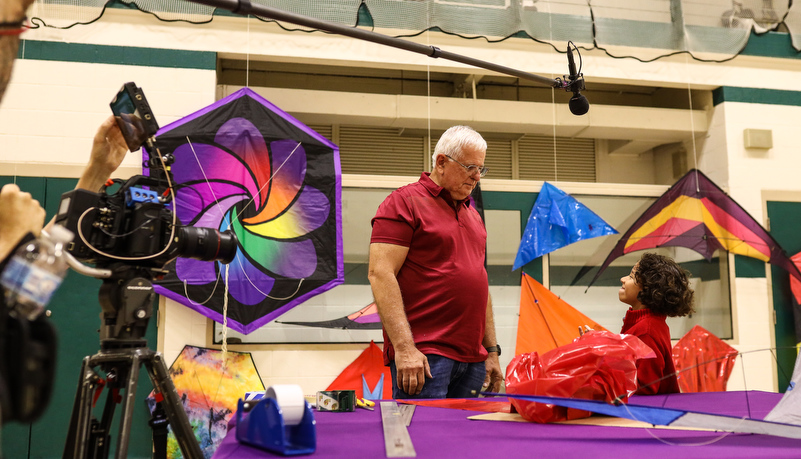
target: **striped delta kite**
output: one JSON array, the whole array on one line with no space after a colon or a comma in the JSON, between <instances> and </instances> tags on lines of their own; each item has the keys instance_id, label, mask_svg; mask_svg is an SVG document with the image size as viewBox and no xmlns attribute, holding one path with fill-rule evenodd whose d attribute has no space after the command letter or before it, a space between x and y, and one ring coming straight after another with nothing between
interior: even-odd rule
<instances>
[{"instance_id":1,"label":"striped delta kite","mask_svg":"<svg viewBox=\"0 0 801 459\"><path fill-rule=\"evenodd\" d=\"M801 281L801 273L769 233L737 203L700 171L693 169L686 174L643 213L620 239L590 283L590 287L612 261L621 256L632 252L666 246L688 247L710 261L713 253L719 249L743 256L755 258L782 268Z\"/></svg>"}]
</instances>

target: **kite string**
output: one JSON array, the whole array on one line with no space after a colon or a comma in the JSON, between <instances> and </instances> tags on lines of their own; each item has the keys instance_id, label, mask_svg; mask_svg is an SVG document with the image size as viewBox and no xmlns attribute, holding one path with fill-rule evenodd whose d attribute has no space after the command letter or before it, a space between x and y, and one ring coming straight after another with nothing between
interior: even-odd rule
<instances>
[{"instance_id":1,"label":"kite string","mask_svg":"<svg viewBox=\"0 0 801 459\"><path fill-rule=\"evenodd\" d=\"M743 375L743 383L744 391L746 399L746 404L748 411L748 415L750 418L751 414L750 400L748 395L746 374L744 368L744 359L741 358L741 367ZM771 349L771 354L773 355L775 360L778 362L778 359L774 352Z\"/></svg>"},{"instance_id":2,"label":"kite string","mask_svg":"<svg viewBox=\"0 0 801 459\"><path fill-rule=\"evenodd\" d=\"M628 391L624 394L619 395L613 402L614 404L621 403L623 398L633 395L639 389L653 385L672 377L704 365L728 358L732 354L729 354L717 357L714 357L710 359L682 369L678 371L671 373L650 382L646 384L642 384L633 390ZM755 349L748 351L737 351L735 356L743 356L747 354L758 352L770 351L780 370L784 373L782 368L779 364L778 359L773 352L775 349L784 348L786 347L774 347L770 348ZM745 381L744 358L742 368L744 375L743 383L744 385L744 390L747 390L746 379ZM793 349L796 347L792 346L787 348ZM750 402L747 397L746 403L751 403ZM749 404L748 409L750 414L750 404Z\"/></svg>"},{"instance_id":3,"label":"kite string","mask_svg":"<svg viewBox=\"0 0 801 459\"><path fill-rule=\"evenodd\" d=\"M661 443L673 446L689 446L691 447L704 446L715 443L733 434L735 432L725 431L720 435L712 439L705 441L692 443L674 442L660 437L653 432L659 429L645 427L644 429L648 434ZM627 404L623 404L631 419L641 422L648 422L639 419L634 413L632 413ZM743 424L746 419L745 417L739 419L739 421L732 429L736 429ZM669 428L671 426L665 426Z\"/></svg>"},{"instance_id":4,"label":"kite string","mask_svg":"<svg viewBox=\"0 0 801 459\"><path fill-rule=\"evenodd\" d=\"M296 146L251 199L233 219L226 221L229 229L234 219L238 219L248 206L255 201L256 197L260 195L262 190L269 184L270 184L276 175L284 166L295 153L302 143L298 142ZM185 136L187 141L200 170L216 204L222 216L225 212L220 205L220 201L213 189L207 176L189 136ZM249 277L243 265L241 259L238 262L242 272L245 276L251 286L267 298L278 300L283 300L291 298L295 296L299 290L305 278L300 279L297 289L289 297L283 298L275 298L260 290ZM216 291L217 284L215 282L215 286L211 293L210 298ZM227 294L228 287L226 278L225 286ZM226 265L226 277L228 273ZM225 301L228 300L226 295Z\"/></svg>"},{"instance_id":5,"label":"kite string","mask_svg":"<svg viewBox=\"0 0 801 459\"><path fill-rule=\"evenodd\" d=\"M256 197L261 195L262 190L271 183L274 178L287 162L294 154L301 145L301 142L299 142L292 151L276 170L273 173L265 183L261 186L257 192L235 217L238 221L239 216L245 211L249 205L255 201Z\"/></svg>"},{"instance_id":6,"label":"kite string","mask_svg":"<svg viewBox=\"0 0 801 459\"><path fill-rule=\"evenodd\" d=\"M193 144L188 136L185 137L193 153L193 155L203 176L209 190L219 211L221 216L225 216L225 212L220 204L220 201L211 185L211 184L199 159ZM229 220L227 230L232 224Z\"/></svg>"},{"instance_id":7,"label":"kite string","mask_svg":"<svg viewBox=\"0 0 801 459\"><path fill-rule=\"evenodd\" d=\"M223 365L223 372L225 371L226 367L228 349L227 348L227 334L228 328L227 324L228 312L229 284L228 286L229 276L229 264L225 264L225 290L223 300L223 316L222 345L221 345Z\"/></svg>"},{"instance_id":8,"label":"kite string","mask_svg":"<svg viewBox=\"0 0 801 459\"><path fill-rule=\"evenodd\" d=\"M234 216L234 219L238 219L248 206L255 201L256 197L260 195L263 189L270 184L276 175L293 155L301 145L303 143L299 142L277 169L273 173L269 178L259 189L255 195L251 197L250 201L244 205L242 209L238 214ZM214 191L207 176L190 139L189 136L186 136L187 141L210 191L220 211L221 215L225 214ZM229 229L232 224L233 219L227 222L229 227L225 229Z\"/></svg>"}]
</instances>

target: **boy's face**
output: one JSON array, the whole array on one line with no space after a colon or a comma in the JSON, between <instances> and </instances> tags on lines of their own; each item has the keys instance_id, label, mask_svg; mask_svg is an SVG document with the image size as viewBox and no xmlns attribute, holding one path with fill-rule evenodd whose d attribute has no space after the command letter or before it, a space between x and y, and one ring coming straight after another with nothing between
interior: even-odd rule
<instances>
[{"instance_id":1,"label":"boy's face","mask_svg":"<svg viewBox=\"0 0 801 459\"><path fill-rule=\"evenodd\" d=\"M622 302L631 306L635 309L640 309L642 306L638 299L638 295L642 289L640 285L635 280L635 274L638 267L637 263L632 269L630 274L621 278L622 287L619 290L619 300Z\"/></svg>"}]
</instances>

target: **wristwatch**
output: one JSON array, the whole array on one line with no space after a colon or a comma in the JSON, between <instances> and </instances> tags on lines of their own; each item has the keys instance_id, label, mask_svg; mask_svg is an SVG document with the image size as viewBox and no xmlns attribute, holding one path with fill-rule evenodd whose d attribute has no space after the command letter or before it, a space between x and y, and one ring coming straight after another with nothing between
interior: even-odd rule
<instances>
[{"instance_id":1,"label":"wristwatch","mask_svg":"<svg viewBox=\"0 0 801 459\"><path fill-rule=\"evenodd\" d=\"M497 352L498 356L502 355L501 354L501 347L497 344L494 346L487 347L485 348L488 353L491 352Z\"/></svg>"}]
</instances>

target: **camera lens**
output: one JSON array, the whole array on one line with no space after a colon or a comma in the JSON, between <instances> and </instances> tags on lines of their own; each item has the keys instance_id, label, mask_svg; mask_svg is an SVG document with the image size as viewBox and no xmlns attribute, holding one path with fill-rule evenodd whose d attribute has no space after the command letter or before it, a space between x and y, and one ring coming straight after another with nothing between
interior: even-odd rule
<instances>
[{"instance_id":1,"label":"camera lens","mask_svg":"<svg viewBox=\"0 0 801 459\"><path fill-rule=\"evenodd\" d=\"M206 261L219 260L223 263L228 264L234 259L237 249L237 238L231 229L223 232L210 228L194 227L183 227L179 229L176 243L177 253L178 257L191 258Z\"/></svg>"}]
</instances>

